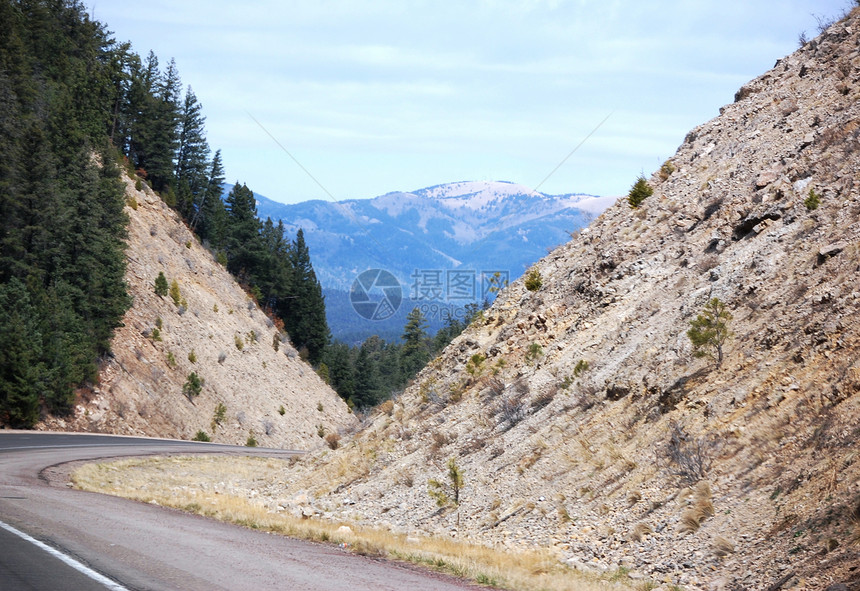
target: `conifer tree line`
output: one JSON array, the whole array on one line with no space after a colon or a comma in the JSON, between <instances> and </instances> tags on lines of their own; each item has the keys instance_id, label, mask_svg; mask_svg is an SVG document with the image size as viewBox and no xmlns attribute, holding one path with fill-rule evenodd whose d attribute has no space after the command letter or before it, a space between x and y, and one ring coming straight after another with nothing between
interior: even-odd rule
<instances>
[{"instance_id":1,"label":"conifer tree line","mask_svg":"<svg viewBox=\"0 0 860 591\"><path fill-rule=\"evenodd\" d=\"M350 345L337 341L328 346L318 372L351 407L362 408L371 407L391 398L395 393L403 389L431 359L442 351L454 338L458 336L481 311L479 304L470 304L465 308L462 321L452 313L447 316L444 326L431 337L427 331L427 320L419 308L414 308L407 316L400 342L388 342L378 336L372 336L359 345Z\"/></svg>"},{"instance_id":2,"label":"conifer tree line","mask_svg":"<svg viewBox=\"0 0 860 591\"><path fill-rule=\"evenodd\" d=\"M142 60L127 43L117 43L103 25L90 19L83 3L76 0L0 0L0 201L0 423L23 427L31 426L44 411L60 414L71 410L76 386L96 379L98 357L108 355L111 336L131 302L125 286L123 187L119 180L120 165L132 169L176 209L218 257L272 313L282 318L293 342L318 364L329 341L323 298L301 233L292 241L285 239L283 225L257 219L253 192L237 182L226 201L222 199L224 172L220 151L212 153L206 140L202 108L190 86L183 91L176 64L172 60L162 69L154 52Z\"/></svg>"}]
</instances>

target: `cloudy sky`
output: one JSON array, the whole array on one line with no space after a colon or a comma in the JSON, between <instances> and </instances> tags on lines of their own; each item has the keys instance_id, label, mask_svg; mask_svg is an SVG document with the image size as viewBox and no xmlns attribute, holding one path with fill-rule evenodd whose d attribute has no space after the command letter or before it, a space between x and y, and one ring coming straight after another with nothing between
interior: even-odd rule
<instances>
[{"instance_id":1,"label":"cloudy sky","mask_svg":"<svg viewBox=\"0 0 860 591\"><path fill-rule=\"evenodd\" d=\"M205 109L210 146L222 149L229 182L240 180L261 194L280 201L362 198L460 180L509 180L549 193L625 194L640 171L649 174L673 154L689 129L714 117L744 82L768 70L776 60L797 49L799 34L816 37L818 21L835 18L853 3L846 0L467 0L245 0L139 0L85 0L93 15L143 57L152 48L163 64L175 57L183 83L191 86ZM586 140L555 173L551 173L582 141Z\"/></svg>"}]
</instances>

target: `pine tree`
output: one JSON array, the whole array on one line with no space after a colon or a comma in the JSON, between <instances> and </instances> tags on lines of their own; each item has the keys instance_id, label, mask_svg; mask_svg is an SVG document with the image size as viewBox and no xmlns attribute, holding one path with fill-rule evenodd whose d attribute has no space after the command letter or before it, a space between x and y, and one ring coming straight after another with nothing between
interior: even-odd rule
<instances>
[{"instance_id":1,"label":"pine tree","mask_svg":"<svg viewBox=\"0 0 860 591\"><path fill-rule=\"evenodd\" d=\"M628 202L631 208L638 208L645 199L653 195L653 189L644 177L640 175L637 180L631 188L628 194Z\"/></svg>"},{"instance_id":2,"label":"pine tree","mask_svg":"<svg viewBox=\"0 0 860 591\"><path fill-rule=\"evenodd\" d=\"M303 231L299 229L290 253L290 260L292 268L292 283L285 315L283 319L295 346L299 348L306 347L309 355L309 360L313 365L320 361L329 342L330 336L325 313L325 304L321 286L312 267L309 250L304 239Z\"/></svg>"},{"instance_id":3,"label":"pine tree","mask_svg":"<svg viewBox=\"0 0 860 591\"><path fill-rule=\"evenodd\" d=\"M264 250L260 233L260 223L257 218L256 203L253 193L247 186L236 183L227 198L226 204L227 212L227 220L225 240L225 248L227 252L228 270L243 284L250 287L252 275L262 267Z\"/></svg>"},{"instance_id":4,"label":"pine tree","mask_svg":"<svg viewBox=\"0 0 860 591\"><path fill-rule=\"evenodd\" d=\"M0 284L0 341L3 345L0 349L0 421L16 427L30 427L37 421L40 398L46 371L43 361L42 336L38 330L38 311L33 305L28 291L20 279L14 278L7 283Z\"/></svg>"},{"instance_id":5,"label":"pine tree","mask_svg":"<svg viewBox=\"0 0 860 591\"><path fill-rule=\"evenodd\" d=\"M208 187L209 147L205 137L205 118L202 114L202 107L189 85L186 92L179 124L179 145L175 172L175 176L183 196L178 201L177 205L180 212L186 219L192 220L196 217Z\"/></svg>"},{"instance_id":6,"label":"pine tree","mask_svg":"<svg viewBox=\"0 0 860 591\"><path fill-rule=\"evenodd\" d=\"M168 295L169 288L168 283L163 271L159 271L158 275L154 282L154 290L157 295L163 298Z\"/></svg>"},{"instance_id":7,"label":"pine tree","mask_svg":"<svg viewBox=\"0 0 860 591\"><path fill-rule=\"evenodd\" d=\"M201 238L210 242L216 249L222 247L226 223L226 211L222 198L224 178L224 170L220 150L216 150L209 168L206 187L190 221L191 228L195 231L199 228Z\"/></svg>"},{"instance_id":8,"label":"pine tree","mask_svg":"<svg viewBox=\"0 0 860 591\"><path fill-rule=\"evenodd\" d=\"M341 398L347 401L353 399L355 392L355 383L353 365L351 358L350 347L344 343L335 341L325 352L325 362L329 368L330 384L334 390L338 393Z\"/></svg>"},{"instance_id":9,"label":"pine tree","mask_svg":"<svg viewBox=\"0 0 860 591\"><path fill-rule=\"evenodd\" d=\"M359 349L354 365L355 369L355 393L353 397L354 403L360 407L370 407L375 405L382 401L382 394L380 391L380 385L377 365L374 359L372 358L368 347L363 344Z\"/></svg>"},{"instance_id":10,"label":"pine tree","mask_svg":"<svg viewBox=\"0 0 860 591\"><path fill-rule=\"evenodd\" d=\"M412 378L424 367L431 357L426 329L428 325L426 319L420 309L416 307L407 316L407 320L402 337L403 341L400 360L401 371L404 381Z\"/></svg>"},{"instance_id":11,"label":"pine tree","mask_svg":"<svg viewBox=\"0 0 860 591\"><path fill-rule=\"evenodd\" d=\"M696 358L709 357L716 360L718 367L723 361L723 346L731 334L728 328L728 323L732 320L732 315L728 310L727 306L717 298L712 298L706 305L704 309L691 323L691 327L686 333L693 346L693 353Z\"/></svg>"}]
</instances>

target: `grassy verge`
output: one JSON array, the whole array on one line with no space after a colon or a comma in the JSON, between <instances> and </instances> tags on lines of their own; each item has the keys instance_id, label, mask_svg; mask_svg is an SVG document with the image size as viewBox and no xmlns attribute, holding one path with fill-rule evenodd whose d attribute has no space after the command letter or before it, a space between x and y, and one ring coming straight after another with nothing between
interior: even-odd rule
<instances>
[{"instance_id":1,"label":"grassy verge","mask_svg":"<svg viewBox=\"0 0 860 591\"><path fill-rule=\"evenodd\" d=\"M72 481L78 489L114 495L182 510L251 528L308 540L340 544L358 554L410 562L495 587L528 591L589 591L607 588L607 584L623 588L614 572L602 578L567 568L549 551L514 551L493 548L442 537L414 537L360 525L313 518L300 518L272 508L276 504L266 490L283 487L281 480L289 468L289 463L281 460L219 456L198 457L137 458L83 465L72 474Z\"/></svg>"}]
</instances>

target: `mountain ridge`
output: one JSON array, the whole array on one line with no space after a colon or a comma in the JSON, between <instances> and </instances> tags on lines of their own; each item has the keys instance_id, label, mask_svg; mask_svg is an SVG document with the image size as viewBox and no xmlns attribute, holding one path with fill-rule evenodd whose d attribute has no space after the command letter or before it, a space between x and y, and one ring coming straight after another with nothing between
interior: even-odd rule
<instances>
[{"instance_id":1,"label":"mountain ridge","mask_svg":"<svg viewBox=\"0 0 860 591\"><path fill-rule=\"evenodd\" d=\"M466 248L498 232L520 230L522 226L541 220L547 222L546 239L538 240L537 251L545 250L567 234L559 227L574 231L590 220L590 213L576 207L579 201L594 200L594 196L585 194L547 195L510 182L469 181L436 185L409 192L395 191L370 199L355 199L332 202L316 200L290 205L280 204L260 195L257 200L260 218L282 219L290 232L301 227L311 248L315 250L320 262L315 264L324 287L348 289L350 284L343 274L355 274L369 267L347 256L346 263L331 266L327 249L335 241L366 252L366 259L392 271L402 280L406 280L413 269L434 268L453 268L480 263L469 257ZM399 248L425 248L429 256L416 255L403 263L390 260L381 251L389 246L382 234L387 237L393 232L408 236L411 243ZM511 271L519 275L533 260L535 248L529 248L520 260L516 260ZM501 262L490 257L482 264L496 268ZM504 193L494 192L500 186L511 190ZM338 258L342 260L345 253L339 249ZM465 187L468 193L455 193ZM544 206L536 211L537 203Z\"/></svg>"},{"instance_id":2,"label":"mountain ridge","mask_svg":"<svg viewBox=\"0 0 860 591\"><path fill-rule=\"evenodd\" d=\"M334 338L353 341L377 334L389 339L399 338L405 313L416 307L445 305L456 307L493 298L487 290L486 278L497 272L506 280L516 278L549 250L567 240L570 234L585 226L611 200L584 194L546 195L515 183L498 181L463 181L436 185L409 192L396 191L371 199L357 199L334 202L316 200L290 205L280 204L257 194L259 217L283 220L288 234L295 234L301 227L313 258L315 271L324 289L345 295L328 299L327 312ZM381 269L391 272L399 280L403 293L401 313L384 320L371 321L358 316L349 305L348 293L359 274L370 269ZM442 297L432 301L419 296L421 277L442 276L462 271L474 275L472 289L463 297L447 297L444 288ZM432 330L444 324L444 317L430 318Z\"/></svg>"}]
</instances>

